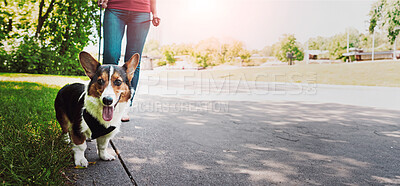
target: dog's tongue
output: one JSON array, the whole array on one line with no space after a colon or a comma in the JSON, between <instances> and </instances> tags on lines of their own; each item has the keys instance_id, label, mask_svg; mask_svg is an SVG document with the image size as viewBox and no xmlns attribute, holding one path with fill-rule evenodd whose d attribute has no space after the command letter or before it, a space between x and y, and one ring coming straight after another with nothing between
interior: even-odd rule
<instances>
[{"instance_id":1,"label":"dog's tongue","mask_svg":"<svg viewBox=\"0 0 400 186\"><path fill-rule=\"evenodd\" d=\"M103 112L102 114L103 118L105 121L109 121L112 120L113 116L113 107L108 107L104 106L103 108Z\"/></svg>"}]
</instances>

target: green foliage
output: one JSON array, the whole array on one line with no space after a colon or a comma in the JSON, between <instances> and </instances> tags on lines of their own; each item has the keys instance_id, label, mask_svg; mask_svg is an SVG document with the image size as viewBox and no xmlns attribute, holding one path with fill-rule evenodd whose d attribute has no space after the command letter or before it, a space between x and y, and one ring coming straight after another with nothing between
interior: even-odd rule
<instances>
[{"instance_id":1,"label":"green foliage","mask_svg":"<svg viewBox=\"0 0 400 186\"><path fill-rule=\"evenodd\" d=\"M30 39L25 39L19 46L19 47L12 51L11 56L11 60L9 68L14 72L25 72L27 73L42 72L42 67L46 68L47 64L46 66L41 66L43 65L41 56L42 50L45 50L45 48L42 49L34 40ZM35 67L39 67L40 68L35 68Z\"/></svg>"},{"instance_id":2,"label":"green foliage","mask_svg":"<svg viewBox=\"0 0 400 186\"><path fill-rule=\"evenodd\" d=\"M239 52L239 57L243 60L247 60L251 57L251 53L250 52L246 50L243 50Z\"/></svg>"},{"instance_id":3,"label":"green foliage","mask_svg":"<svg viewBox=\"0 0 400 186\"><path fill-rule=\"evenodd\" d=\"M347 34L349 34L349 48L360 48L360 34L357 29L348 28L345 33L337 34L332 37L330 37L328 42L327 45L327 50L328 50L331 57L331 59L341 59L345 60L345 57L342 55L347 52Z\"/></svg>"},{"instance_id":4,"label":"green foliage","mask_svg":"<svg viewBox=\"0 0 400 186\"><path fill-rule=\"evenodd\" d=\"M172 47L166 47L164 48L163 49L163 54L165 58L166 64L170 64L171 65L175 64L176 60L174 56L176 55L176 54Z\"/></svg>"},{"instance_id":5,"label":"green foliage","mask_svg":"<svg viewBox=\"0 0 400 186\"><path fill-rule=\"evenodd\" d=\"M97 4L93 1L75 0L63 0L55 3L55 9L50 15L50 19L44 25L39 37L42 42L48 40L50 47L58 49L55 51L60 52L61 56L69 57L76 56L73 54L77 54L90 42L89 36L93 33L92 28L96 23Z\"/></svg>"},{"instance_id":6,"label":"green foliage","mask_svg":"<svg viewBox=\"0 0 400 186\"><path fill-rule=\"evenodd\" d=\"M320 37L311 38L307 41L309 50L325 50L329 51L329 52L327 57L333 60L337 59L341 59L345 60L342 54L347 52L347 32L349 35L349 48L360 48L367 52L372 50L373 35L368 33L365 34L359 33L359 31L353 28L347 28L345 33L340 33L330 37ZM375 32L375 51L383 51L387 50L391 47L386 36L385 32Z\"/></svg>"},{"instance_id":7,"label":"green foliage","mask_svg":"<svg viewBox=\"0 0 400 186\"><path fill-rule=\"evenodd\" d=\"M308 49L311 50L328 50L328 44L330 40L330 38L329 38L318 36L319 37L311 38L308 40Z\"/></svg>"},{"instance_id":8,"label":"green foliage","mask_svg":"<svg viewBox=\"0 0 400 186\"><path fill-rule=\"evenodd\" d=\"M167 64L166 61L160 60L157 64L157 66L165 66Z\"/></svg>"},{"instance_id":9,"label":"green foliage","mask_svg":"<svg viewBox=\"0 0 400 186\"><path fill-rule=\"evenodd\" d=\"M10 31L9 16L10 18L11 14L1 9L0 10L0 41L4 40L8 35ZM2 45L0 42L0 46Z\"/></svg>"},{"instance_id":10,"label":"green foliage","mask_svg":"<svg viewBox=\"0 0 400 186\"><path fill-rule=\"evenodd\" d=\"M210 59L210 53L208 52L198 52L193 55L195 58L195 63L202 67L206 68L207 67L211 65L213 65L209 63Z\"/></svg>"},{"instance_id":11,"label":"green foliage","mask_svg":"<svg viewBox=\"0 0 400 186\"><path fill-rule=\"evenodd\" d=\"M307 41L309 50L325 50L329 51L328 56L327 57L333 60L337 59L341 59L345 60L343 53L347 53L347 33L349 33L349 48L359 48L364 50L364 52L371 52L372 48L373 35L369 33L363 34L357 30L353 28L347 28L345 33L340 33L330 37L324 37L318 36L320 37L311 38ZM375 32L375 51L384 51L388 50L392 47L389 43L388 39L385 32Z\"/></svg>"},{"instance_id":12,"label":"green foliage","mask_svg":"<svg viewBox=\"0 0 400 186\"><path fill-rule=\"evenodd\" d=\"M389 41L393 44L400 31L400 0L378 0L372 7L370 13L370 21L369 30L372 34L376 28L376 27L380 27L386 30Z\"/></svg>"},{"instance_id":13,"label":"green foliage","mask_svg":"<svg viewBox=\"0 0 400 186\"><path fill-rule=\"evenodd\" d=\"M0 64L0 71L15 72L42 73L53 74L82 75L83 73L77 60L80 51L91 42L90 38L95 32L92 27L97 24L97 3L93 0L18 0L14 1L4 1L0 2L0 46L3 45L6 52L0 51L0 59L8 59L2 64Z\"/></svg>"},{"instance_id":14,"label":"green foliage","mask_svg":"<svg viewBox=\"0 0 400 186\"><path fill-rule=\"evenodd\" d=\"M244 46L243 42L234 40L232 41L226 45L226 53L224 57L225 58L229 58L227 59L231 60L236 57L238 57L242 59L246 59L250 57L250 52L245 49L244 50Z\"/></svg>"},{"instance_id":15,"label":"green foliage","mask_svg":"<svg viewBox=\"0 0 400 186\"><path fill-rule=\"evenodd\" d=\"M299 43L297 43L295 36L292 34L284 34L282 38L280 38L279 42L274 44L274 56L279 60L284 62L288 62L289 60L286 56L287 53L289 52L293 52L296 60L303 60L304 56L302 49L300 47Z\"/></svg>"},{"instance_id":16,"label":"green foliage","mask_svg":"<svg viewBox=\"0 0 400 186\"><path fill-rule=\"evenodd\" d=\"M373 34L375 35L375 43L374 48L375 46L375 51L386 51L391 49L392 47L392 46L389 41L389 38L387 37L387 33L383 32L379 32L375 31L375 33L373 33L360 34L359 43L357 44L359 48L365 49L364 50L364 52L371 52L372 50L372 48Z\"/></svg>"},{"instance_id":17,"label":"green foliage","mask_svg":"<svg viewBox=\"0 0 400 186\"><path fill-rule=\"evenodd\" d=\"M3 53L0 50L0 59L3 58L5 59L0 69L1 72L14 72L23 73L46 74L81 75L84 75L84 72L80 66L78 59L78 53L74 54L71 54L72 56L61 55L61 54L53 50L47 46L41 46L35 38L27 38L22 41L20 45L12 50L10 54L7 54L4 50Z\"/></svg>"},{"instance_id":18,"label":"green foliage","mask_svg":"<svg viewBox=\"0 0 400 186\"><path fill-rule=\"evenodd\" d=\"M4 72L9 71L8 66L7 64L11 61L10 57L12 56L8 54L7 51L4 50L4 48L0 47L0 72Z\"/></svg>"},{"instance_id":19,"label":"green foliage","mask_svg":"<svg viewBox=\"0 0 400 186\"><path fill-rule=\"evenodd\" d=\"M7 0L0 2L0 41L4 41L6 39L15 38L19 38L30 33L34 32L33 29L35 26L34 21L31 20L37 19L33 16L37 14L37 10L35 6L35 1L21 0ZM0 46L5 44L1 43Z\"/></svg>"},{"instance_id":20,"label":"green foliage","mask_svg":"<svg viewBox=\"0 0 400 186\"><path fill-rule=\"evenodd\" d=\"M1 148L0 153L0 183L7 185L63 185L62 173L63 169L70 163L71 154L69 145L64 142L60 127L55 119L54 104L54 99L58 89L48 88L37 84L31 83L0 82L0 107L6 109L0 109L0 144Z\"/></svg>"},{"instance_id":21,"label":"green foliage","mask_svg":"<svg viewBox=\"0 0 400 186\"><path fill-rule=\"evenodd\" d=\"M175 44L165 46L164 45L162 49L163 53L163 60L168 64L174 64L176 60L174 57L177 56L190 56L191 60L195 63L202 67L207 67L227 63L237 62L237 59L242 59L248 61L251 55L249 51L245 49L243 42L231 39L222 43L218 39L214 38L209 38L201 41L195 45L191 44L181 44L177 45Z\"/></svg>"},{"instance_id":22,"label":"green foliage","mask_svg":"<svg viewBox=\"0 0 400 186\"><path fill-rule=\"evenodd\" d=\"M221 44L217 38L209 38L201 41L194 46L194 53L193 51L192 56L194 59L195 63L202 67L214 66L217 64L222 64L229 60L228 53L229 48L228 44Z\"/></svg>"}]
</instances>

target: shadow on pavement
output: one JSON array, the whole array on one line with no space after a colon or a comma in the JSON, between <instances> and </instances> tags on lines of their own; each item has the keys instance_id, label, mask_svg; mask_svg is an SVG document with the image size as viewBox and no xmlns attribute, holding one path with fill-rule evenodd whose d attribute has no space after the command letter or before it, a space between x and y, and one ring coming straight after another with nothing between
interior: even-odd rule
<instances>
[{"instance_id":1,"label":"shadow on pavement","mask_svg":"<svg viewBox=\"0 0 400 186\"><path fill-rule=\"evenodd\" d=\"M315 185L335 185L352 184L361 185L400 184L400 155L400 126L400 111L385 110L337 104L313 104L297 102L276 102L266 101L260 102L226 101L191 101L182 99L140 95L136 99L136 106L131 114L132 121L122 125L121 132L114 141L138 184L143 185L253 185L286 184Z\"/></svg>"}]
</instances>

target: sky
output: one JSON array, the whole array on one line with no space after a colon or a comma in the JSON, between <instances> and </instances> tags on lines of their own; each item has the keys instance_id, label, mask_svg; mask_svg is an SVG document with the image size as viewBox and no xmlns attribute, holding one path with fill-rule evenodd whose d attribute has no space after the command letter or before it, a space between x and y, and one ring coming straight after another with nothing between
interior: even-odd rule
<instances>
[{"instance_id":1,"label":"sky","mask_svg":"<svg viewBox=\"0 0 400 186\"><path fill-rule=\"evenodd\" d=\"M177 43L197 43L198 41L213 37L223 40L226 38L233 38L244 42L247 49L261 49L278 41L283 34L294 34L298 41L303 43L312 37L321 36L328 37L337 34L345 32L346 28L355 28L362 32L367 32L369 18L368 14L373 4L377 0L157 0L157 5L158 15L161 19L161 25L158 27L151 27L148 40L154 39L159 40L162 45Z\"/></svg>"}]
</instances>

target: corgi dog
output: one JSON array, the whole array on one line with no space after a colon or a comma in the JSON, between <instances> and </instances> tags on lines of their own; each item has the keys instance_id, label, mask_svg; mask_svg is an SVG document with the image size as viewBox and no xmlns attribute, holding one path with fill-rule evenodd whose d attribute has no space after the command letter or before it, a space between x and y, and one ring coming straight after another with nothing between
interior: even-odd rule
<instances>
[{"instance_id":1,"label":"corgi dog","mask_svg":"<svg viewBox=\"0 0 400 186\"><path fill-rule=\"evenodd\" d=\"M88 84L76 83L67 85L60 89L56 97L55 102L56 117L61 126L63 133L69 133L69 137L73 144L74 162L76 166L88 167L88 161L84 156L84 152L87 147L86 142L86 138L96 139L99 158L108 162L116 158L109 154L106 150L110 141L119 131L121 120L132 94L130 83L133 77L136 68L139 62L139 54L133 55L123 66L111 65L102 65L87 52L80 52L79 57L80 63L90 80Z\"/></svg>"}]
</instances>

